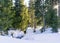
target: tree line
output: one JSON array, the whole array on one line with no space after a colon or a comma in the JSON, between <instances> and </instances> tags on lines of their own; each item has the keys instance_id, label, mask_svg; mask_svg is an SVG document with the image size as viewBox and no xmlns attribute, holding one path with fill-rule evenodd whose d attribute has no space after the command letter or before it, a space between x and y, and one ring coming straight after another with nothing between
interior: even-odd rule
<instances>
[{"instance_id":1,"label":"tree line","mask_svg":"<svg viewBox=\"0 0 60 43\"><path fill-rule=\"evenodd\" d=\"M49 26L53 28L52 31L55 32L59 32L57 30L58 26L58 22L57 17L56 10L53 8L55 4L56 6L57 2L56 0L30 0L29 2L29 6L28 8L25 4L24 6L24 0L15 0L14 6L13 4L13 0L0 0L0 30L4 30L5 31L9 29L7 28L11 28L20 29L24 31L25 31L28 26L34 27L34 32L37 25L38 26L43 26L43 31L47 25L48 26Z\"/></svg>"}]
</instances>

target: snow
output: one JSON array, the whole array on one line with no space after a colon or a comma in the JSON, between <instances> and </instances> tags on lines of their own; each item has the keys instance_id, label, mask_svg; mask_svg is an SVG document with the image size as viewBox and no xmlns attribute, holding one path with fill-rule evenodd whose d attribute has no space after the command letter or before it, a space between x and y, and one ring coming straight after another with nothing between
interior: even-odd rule
<instances>
[{"instance_id":1,"label":"snow","mask_svg":"<svg viewBox=\"0 0 60 43\"><path fill-rule=\"evenodd\" d=\"M29 33L33 33L34 28L30 27L28 27L26 31L26 33L31 34ZM38 25L37 28L34 30L36 30L35 34L40 34L41 33L40 29L41 31L42 26L39 27ZM47 28L46 27L45 32L42 33L52 33L52 28L50 27L51 28Z\"/></svg>"},{"instance_id":2,"label":"snow","mask_svg":"<svg viewBox=\"0 0 60 43\"><path fill-rule=\"evenodd\" d=\"M32 34L27 34L21 39L28 40L34 40L34 33L30 33Z\"/></svg>"},{"instance_id":3,"label":"snow","mask_svg":"<svg viewBox=\"0 0 60 43\"><path fill-rule=\"evenodd\" d=\"M11 38L11 36L15 38L17 37L21 37L24 36L24 32L19 30L9 30L8 32L8 36L10 36Z\"/></svg>"},{"instance_id":4,"label":"snow","mask_svg":"<svg viewBox=\"0 0 60 43\"><path fill-rule=\"evenodd\" d=\"M41 33L40 29L34 29L36 30L35 34L40 34Z\"/></svg>"},{"instance_id":5,"label":"snow","mask_svg":"<svg viewBox=\"0 0 60 43\"><path fill-rule=\"evenodd\" d=\"M33 32L33 28L29 27L28 27L26 32L28 33L24 34L23 31L14 30L10 30L8 33L10 34L7 36L1 36L0 34L0 43L60 43L60 33L52 33L51 29L53 28L47 28L45 32L41 33L39 31L39 29L36 29L36 33ZM20 36L25 36L20 39L16 38L17 37L22 37ZM11 33L13 33L13 37L11 37ZM38 32L39 34L37 34ZM46 33L47 33L47 34L46 35Z\"/></svg>"},{"instance_id":6,"label":"snow","mask_svg":"<svg viewBox=\"0 0 60 43\"><path fill-rule=\"evenodd\" d=\"M18 39L6 37L7 36L0 36L0 43L40 43L37 41L25 40Z\"/></svg>"},{"instance_id":7,"label":"snow","mask_svg":"<svg viewBox=\"0 0 60 43\"><path fill-rule=\"evenodd\" d=\"M44 32L42 33L52 33L52 28L48 28L44 30L46 31Z\"/></svg>"},{"instance_id":8,"label":"snow","mask_svg":"<svg viewBox=\"0 0 60 43\"><path fill-rule=\"evenodd\" d=\"M28 27L26 31L27 34L33 33L34 28L30 27Z\"/></svg>"},{"instance_id":9,"label":"snow","mask_svg":"<svg viewBox=\"0 0 60 43\"><path fill-rule=\"evenodd\" d=\"M37 26L35 30L37 31L34 33L39 34L41 33L40 29L41 31L42 26Z\"/></svg>"},{"instance_id":10,"label":"snow","mask_svg":"<svg viewBox=\"0 0 60 43\"><path fill-rule=\"evenodd\" d=\"M12 36L10 35L12 34L16 31L14 30L9 30L8 32L8 36Z\"/></svg>"},{"instance_id":11,"label":"snow","mask_svg":"<svg viewBox=\"0 0 60 43\"><path fill-rule=\"evenodd\" d=\"M58 33L52 33L46 34L42 33L44 34L30 34L29 37L29 39L26 39L22 38L24 39L19 39L6 36L0 36L0 43L60 43L60 34ZM28 36L26 35L25 37L27 38ZM30 37L30 35L31 35L31 36Z\"/></svg>"},{"instance_id":12,"label":"snow","mask_svg":"<svg viewBox=\"0 0 60 43\"><path fill-rule=\"evenodd\" d=\"M19 37L24 36L24 32L22 31L18 32L15 32L13 35L13 37Z\"/></svg>"},{"instance_id":13,"label":"snow","mask_svg":"<svg viewBox=\"0 0 60 43\"><path fill-rule=\"evenodd\" d=\"M34 30L34 28L30 27L28 27L26 31L27 34L31 34L30 33L32 34ZM39 27L38 25L36 29L35 28L36 32L34 33L39 34L41 33L40 28L41 30L42 26Z\"/></svg>"},{"instance_id":14,"label":"snow","mask_svg":"<svg viewBox=\"0 0 60 43\"><path fill-rule=\"evenodd\" d=\"M58 33L60 33L60 28L58 28Z\"/></svg>"},{"instance_id":15,"label":"snow","mask_svg":"<svg viewBox=\"0 0 60 43\"><path fill-rule=\"evenodd\" d=\"M23 38L21 39L28 40L32 40L39 41L41 43L59 43L60 41L60 34L56 33L51 33L47 34L41 33L43 34L33 34L27 35Z\"/></svg>"}]
</instances>

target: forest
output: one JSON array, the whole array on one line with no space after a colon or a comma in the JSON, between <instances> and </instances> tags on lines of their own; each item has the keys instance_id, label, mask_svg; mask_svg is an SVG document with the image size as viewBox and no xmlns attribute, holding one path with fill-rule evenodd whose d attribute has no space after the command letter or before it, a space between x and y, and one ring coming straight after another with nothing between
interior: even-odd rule
<instances>
[{"instance_id":1,"label":"forest","mask_svg":"<svg viewBox=\"0 0 60 43\"><path fill-rule=\"evenodd\" d=\"M30 0L29 2L29 6L28 7L24 4L24 0L15 0L15 2L12 1L14 0L0 0L0 32L1 30L6 31L10 29L8 28L21 29L22 31L26 31L26 28L29 27L33 27L35 32L35 28L38 26L42 26L41 32L42 31L45 29L47 28L45 27L52 27L53 28L52 31L54 32L58 32L58 28L60 27L60 18L59 20L60 16L57 16L57 9L54 8L55 4L56 6L58 2L57 0Z\"/></svg>"}]
</instances>

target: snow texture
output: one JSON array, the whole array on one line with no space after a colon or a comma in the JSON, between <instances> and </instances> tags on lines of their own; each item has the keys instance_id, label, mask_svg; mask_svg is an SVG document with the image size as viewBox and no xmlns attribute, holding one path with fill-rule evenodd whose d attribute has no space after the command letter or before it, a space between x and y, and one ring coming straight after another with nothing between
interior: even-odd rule
<instances>
[{"instance_id":1,"label":"snow texture","mask_svg":"<svg viewBox=\"0 0 60 43\"><path fill-rule=\"evenodd\" d=\"M24 39L23 37L23 39L19 39L6 36L0 36L0 43L60 43L60 34L58 33L52 33L46 34L42 33L44 34L31 34L27 36L27 34L25 37L29 39ZM28 37L29 37L30 38L28 38Z\"/></svg>"},{"instance_id":2,"label":"snow texture","mask_svg":"<svg viewBox=\"0 0 60 43\"><path fill-rule=\"evenodd\" d=\"M0 43L60 43L60 33L51 33L51 29L53 28L47 28L45 32L41 33L38 32L39 29L35 30L38 31L36 32L40 34L37 34L33 32L33 28L29 27L28 27L26 32L28 33L25 34L21 31L15 30L9 31L8 33L10 34L7 36L0 36ZM20 36L18 37L25 36L21 39L15 38L16 37L18 36ZM11 35L12 31L13 31L14 35L13 33L14 39L12 36L11 38ZM47 34L46 35L46 33L47 33Z\"/></svg>"},{"instance_id":3,"label":"snow texture","mask_svg":"<svg viewBox=\"0 0 60 43\"><path fill-rule=\"evenodd\" d=\"M8 36L12 37L16 37L14 38L19 37L20 37L24 36L24 32L23 31L15 30L9 30L8 32Z\"/></svg>"}]
</instances>

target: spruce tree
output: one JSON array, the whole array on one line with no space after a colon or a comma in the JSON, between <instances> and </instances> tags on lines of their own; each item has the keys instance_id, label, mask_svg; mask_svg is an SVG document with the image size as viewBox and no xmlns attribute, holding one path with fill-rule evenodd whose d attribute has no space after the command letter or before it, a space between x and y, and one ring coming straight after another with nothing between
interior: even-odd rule
<instances>
[{"instance_id":1,"label":"spruce tree","mask_svg":"<svg viewBox=\"0 0 60 43\"><path fill-rule=\"evenodd\" d=\"M47 10L45 18L46 18L46 25L47 25L53 28L52 30L53 32L57 32L58 31L57 27L58 28L57 22L58 24L57 16L57 12L56 14L55 9L53 9L54 6L56 2L56 0L47 0L49 1L46 0Z\"/></svg>"},{"instance_id":2,"label":"spruce tree","mask_svg":"<svg viewBox=\"0 0 60 43\"><path fill-rule=\"evenodd\" d=\"M55 11L55 9L53 9L54 6L56 2L56 0L36 0L35 3L35 16L38 18L42 17L43 21L43 29L42 30L46 29L44 27L47 25L52 27L53 29L52 30L53 32L57 32L57 15Z\"/></svg>"},{"instance_id":3,"label":"spruce tree","mask_svg":"<svg viewBox=\"0 0 60 43\"><path fill-rule=\"evenodd\" d=\"M13 15L11 10L12 6L12 0L2 0L0 1L1 3L1 7L0 12L1 10L0 15L1 17L0 18L1 22L0 20L0 25L2 30L8 30L6 29L12 26L12 19Z\"/></svg>"},{"instance_id":4,"label":"spruce tree","mask_svg":"<svg viewBox=\"0 0 60 43\"><path fill-rule=\"evenodd\" d=\"M29 17L30 15L29 25L31 25L31 27L34 27L35 16L34 13L35 13L34 4L35 3L34 0L30 0L29 5Z\"/></svg>"},{"instance_id":5,"label":"spruce tree","mask_svg":"<svg viewBox=\"0 0 60 43\"><path fill-rule=\"evenodd\" d=\"M13 27L17 29L17 28L23 30L23 32L26 28L28 24L29 17L28 16L28 9L24 4L24 0L15 0L14 12L15 12L13 23L13 25L12 23Z\"/></svg>"},{"instance_id":6,"label":"spruce tree","mask_svg":"<svg viewBox=\"0 0 60 43\"><path fill-rule=\"evenodd\" d=\"M20 27L24 32L28 26L29 20L28 9L24 4L22 7L22 10L21 15L22 19L20 25Z\"/></svg>"},{"instance_id":7,"label":"spruce tree","mask_svg":"<svg viewBox=\"0 0 60 43\"><path fill-rule=\"evenodd\" d=\"M44 18L45 14L45 4L44 6L45 3L44 2L46 1L42 0L36 0L35 3L35 14L37 21L37 25L42 25L43 27L41 31L44 31L45 29L45 16Z\"/></svg>"},{"instance_id":8,"label":"spruce tree","mask_svg":"<svg viewBox=\"0 0 60 43\"><path fill-rule=\"evenodd\" d=\"M13 23L14 24L12 24L14 28L19 28L20 25L19 25L22 19L20 13L21 15L21 10L22 4L21 6L22 1L20 4L20 0L15 0L15 4L14 9L15 14L13 20L14 18Z\"/></svg>"}]
</instances>

